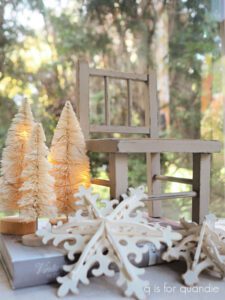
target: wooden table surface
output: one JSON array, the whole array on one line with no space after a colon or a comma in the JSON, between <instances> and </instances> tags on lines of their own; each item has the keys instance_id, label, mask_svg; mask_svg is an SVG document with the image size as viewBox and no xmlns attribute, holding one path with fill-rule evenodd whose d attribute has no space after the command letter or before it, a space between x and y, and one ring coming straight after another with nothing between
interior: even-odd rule
<instances>
[{"instance_id":1,"label":"wooden table surface","mask_svg":"<svg viewBox=\"0 0 225 300\"><path fill-rule=\"evenodd\" d=\"M161 299L159 300L168 299L176 299L207 300L215 298L215 300L225 300L225 279L221 280L213 278L206 274L201 275L200 285L191 290L183 286L180 281L180 274L185 270L184 265L180 262L174 262L169 264L165 264L158 266L154 266L147 268L144 278L150 281L150 285L146 287L146 299ZM60 299L56 296L57 284L46 285L14 290L11 289L1 264L0 265L0 300L47 300ZM122 295L120 290L114 283L115 278L110 278L102 277L100 278L91 278L91 283L87 286L80 285L80 294L76 296L71 294L65 297L66 300L75 299L85 300L90 299L95 300L100 300L125 299Z\"/></svg>"}]
</instances>

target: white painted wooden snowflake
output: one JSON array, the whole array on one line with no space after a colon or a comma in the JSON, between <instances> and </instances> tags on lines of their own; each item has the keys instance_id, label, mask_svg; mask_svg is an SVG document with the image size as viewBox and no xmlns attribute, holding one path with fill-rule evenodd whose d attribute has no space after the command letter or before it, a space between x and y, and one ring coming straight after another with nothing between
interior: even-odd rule
<instances>
[{"instance_id":1,"label":"white painted wooden snowflake","mask_svg":"<svg viewBox=\"0 0 225 300\"><path fill-rule=\"evenodd\" d=\"M139 263L144 253L148 251L148 245L140 246L139 242L152 242L158 249L163 242L171 248L172 242L181 238L180 234L173 232L169 226L165 228L157 224L151 225L147 225L147 221L139 209L144 207L144 200L148 199L144 191L143 187L129 190L129 196L123 195L124 200L120 203L116 200L99 200L98 194L92 194L92 190L81 187L76 195L82 208L76 212L74 216L69 218L68 223L65 224L59 223L54 227L49 224L47 228L39 230L36 235L43 237L43 244L52 240L54 245L57 246L64 241L64 247L68 253L68 258L73 261L76 254L82 253L77 262L73 264L64 266L64 270L69 273L63 277L58 277L57 280L61 285L58 291L58 296L64 296L69 292L78 293L78 283L89 284L88 274L91 269L94 276L100 276L102 275L111 276L115 275L115 265L119 272L119 277L117 283L118 286L124 287L126 296L129 297L133 296L139 299L145 299L144 288L148 283L142 280L139 276L143 274L145 270L135 266L130 260L130 255L135 256L135 263Z\"/></svg>"},{"instance_id":2,"label":"white painted wooden snowflake","mask_svg":"<svg viewBox=\"0 0 225 300\"><path fill-rule=\"evenodd\" d=\"M225 236L224 225L222 229L217 225L218 221L214 215L211 214L206 216L202 225L199 225L195 223L189 223L182 219L180 224L184 227L181 231L183 239L175 243L172 247L168 247L167 251L163 253L162 258L167 261L177 260L181 258L185 260L187 267L187 271L182 275L185 285L192 286L198 283L200 273L205 270L209 273L218 274L221 278L225 278Z\"/></svg>"}]
</instances>

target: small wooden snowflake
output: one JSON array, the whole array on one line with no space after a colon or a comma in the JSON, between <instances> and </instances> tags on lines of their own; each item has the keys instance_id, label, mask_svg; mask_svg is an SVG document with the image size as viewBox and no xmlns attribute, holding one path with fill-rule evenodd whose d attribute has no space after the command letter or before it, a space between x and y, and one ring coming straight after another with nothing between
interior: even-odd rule
<instances>
[{"instance_id":1,"label":"small wooden snowflake","mask_svg":"<svg viewBox=\"0 0 225 300\"><path fill-rule=\"evenodd\" d=\"M125 289L125 295L129 297L133 296L139 299L145 299L144 287L148 285L148 282L141 280L140 275L144 274L144 269L136 267L130 260L130 255L135 256L135 263L141 262L144 253L148 251L147 243L141 247L140 242L152 243L159 249L160 243L164 243L171 248L173 241L181 239L181 235L173 231L170 226L166 227L162 227L158 224L149 225L141 210L145 205L144 200L148 199L144 191L143 187L129 189L129 195L123 195L124 200L120 204L118 200L99 200L99 195L93 194L91 188L87 189L81 187L75 197L81 200L77 204L81 205L81 209L76 212L74 216L69 218L68 223L64 224L60 223L52 227L49 223L47 228L38 231L37 235L43 237L43 243L48 243L51 239L56 247L62 242L70 260L74 260L76 254L81 254L77 262L73 264L64 266L64 270L69 273L63 277L58 277L57 280L61 285L58 291L58 296L64 296L70 291L77 295L79 291L78 288L79 281L84 284L89 284L88 274L91 269L93 276L100 276L102 275L111 276L115 275L115 265L119 272L119 277L117 281L117 285Z\"/></svg>"},{"instance_id":2,"label":"small wooden snowflake","mask_svg":"<svg viewBox=\"0 0 225 300\"><path fill-rule=\"evenodd\" d=\"M206 216L202 225L199 225L195 223L189 223L182 219L180 224L184 227L181 231L182 235L182 240L175 242L173 246L169 247L165 253L163 253L162 258L169 262L173 260L184 259L187 266L187 271L181 276L186 286L192 286L198 283L200 273L205 270L209 273L218 274L221 278L225 278L225 233L224 229L220 228L216 225L217 220L214 215L211 214Z\"/></svg>"}]
</instances>

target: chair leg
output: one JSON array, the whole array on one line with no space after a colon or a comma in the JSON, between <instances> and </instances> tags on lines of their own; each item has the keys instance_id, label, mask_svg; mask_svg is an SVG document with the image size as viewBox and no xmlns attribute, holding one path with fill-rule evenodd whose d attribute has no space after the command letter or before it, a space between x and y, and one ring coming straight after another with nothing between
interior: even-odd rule
<instances>
[{"instance_id":1,"label":"chair leg","mask_svg":"<svg viewBox=\"0 0 225 300\"><path fill-rule=\"evenodd\" d=\"M154 180L154 175L160 175L160 153L148 153L146 154L147 174L147 179L148 195L155 195L160 194L161 190L161 185L159 181ZM156 217L161 217L161 201L157 200L156 201L152 201L148 203L149 216Z\"/></svg>"},{"instance_id":2,"label":"chair leg","mask_svg":"<svg viewBox=\"0 0 225 300\"><path fill-rule=\"evenodd\" d=\"M196 222L200 224L202 223L205 215L208 214L209 209L210 191L210 178L211 158L211 154L193 154L193 189L196 193L197 191L197 196L192 198L192 221Z\"/></svg>"},{"instance_id":3,"label":"chair leg","mask_svg":"<svg viewBox=\"0 0 225 300\"><path fill-rule=\"evenodd\" d=\"M128 154L114 153L110 153L109 156L109 169L110 189L110 195L111 199L119 199L121 195L127 192L128 184Z\"/></svg>"}]
</instances>

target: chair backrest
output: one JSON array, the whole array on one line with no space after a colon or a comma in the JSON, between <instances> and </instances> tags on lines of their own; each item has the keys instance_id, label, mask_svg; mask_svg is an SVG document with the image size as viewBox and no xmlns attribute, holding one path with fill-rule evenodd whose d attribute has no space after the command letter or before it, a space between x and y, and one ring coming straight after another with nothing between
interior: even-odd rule
<instances>
[{"instance_id":1,"label":"chair backrest","mask_svg":"<svg viewBox=\"0 0 225 300\"><path fill-rule=\"evenodd\" d=\"M76 101L76 108L82 129L86 139L89 138L90 133L111 133L134 134L145 134L150 137L158 137L159 127L157 91L156 71L150 71L149 74L140 74L119 72L110 70L89 68L88 62L79 60L77 66L77 82L76 90L77 94ZM114 79L125 80L127 84L127 117L126 124L119 126L110 125L110 101L108 91L108 79ZM98 125L90 124L90 107L89 84L89 77L101 77L104 81L104 102L105 108L104 125ZM145 83L147 90L147 95L144 100L144 126L132 126L131 118L132 88L131 90L132 81L142 82Z\"/></svg>"}]
</instances>

